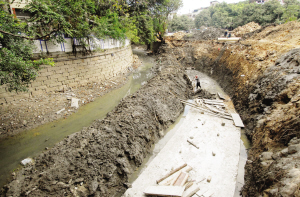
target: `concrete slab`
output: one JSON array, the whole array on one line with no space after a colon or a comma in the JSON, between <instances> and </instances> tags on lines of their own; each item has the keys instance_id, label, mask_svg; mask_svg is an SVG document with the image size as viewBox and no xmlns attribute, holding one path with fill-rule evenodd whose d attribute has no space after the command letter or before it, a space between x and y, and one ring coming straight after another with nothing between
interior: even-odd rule
<instances>
[{"instance_id":1,"label":"concrete slab","mask_svg":"<svg viewBox=\"0 0 300 197\"><path fill-rule=\"evenodd\" d=\"M196 183L204 178L211 177L211 181L207 182L206 180L194 185L196 186L200 186L200 192L208 190L208 193L213 192L213 196L232 197L234 194L238 169L240 146L240 128L235 127L232 121L210 116L191 108L188 113L184 121L178 129L175 134L136 180L132 183L132 188L128 189L123 196L126 197L134 197L144 196L143 191L149 186L156 186L156 180L181 164L186 163L193 168L189 174L191 179ZM191 145L186 141L192 137L193 137L193 142L200 148L198 149ZM221 126L222 122L226 123L225 126ZM203 121L207 122L203 126ZM214 152L215 156L211 153Z\"/></svg>"}]
</instances>

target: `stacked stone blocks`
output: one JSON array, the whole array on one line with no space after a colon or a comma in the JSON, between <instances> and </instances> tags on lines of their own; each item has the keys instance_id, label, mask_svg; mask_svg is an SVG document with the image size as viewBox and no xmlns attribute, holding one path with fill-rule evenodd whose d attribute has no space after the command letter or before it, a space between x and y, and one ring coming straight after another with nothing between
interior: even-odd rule
<instances>
[{"instance_id":1,"label":"stacked stone blocks","mask_svg":"<svg viewBox=\"0 0 300 197\"><path fill-rule=\"evenodd\" d=\"M38 76L35 81L32 82L29 87L29 92L23 93L8 92L5 86L0 87L0 104L9 104L14 101L33 96L47 92L60 91L64 88L71 87L83 86L89 83L102 82L118 75L119 74L128 72L128 69L132 64L133 59L131 47L127 46L128 47L107 50L103 52L94 53L90 56L79 56L75 57L72 53L53 53L48 56L53 58L56 63L54 67L45 64L42 69L39 71Z\"/></svg>"}]
</instances>

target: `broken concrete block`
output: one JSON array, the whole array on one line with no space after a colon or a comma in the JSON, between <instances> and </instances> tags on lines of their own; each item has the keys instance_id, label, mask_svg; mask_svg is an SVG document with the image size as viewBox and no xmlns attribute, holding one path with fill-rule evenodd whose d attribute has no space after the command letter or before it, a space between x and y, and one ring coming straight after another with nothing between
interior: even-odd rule
<instances>
[{"instance_id":1,"label":"broken concrete block","mask_svg":"<svg viewBox=\"0 0 300 197\"><path fill-rule=\"evenodd\" d=\"M33 163L33 159L31 158L27 158L23 160L22 159L21 163L24 167L25 166L29 164L32 164Z\"/></svg>"},{"instance_id":2,"label":"broken concrete block","mask_svg":"<svg viewBox=\"0 0 300 197\"><path fill-rule=\"evenodd\" d=\"M72 98L71 101L71 107L73 107L77 109L78 107L79 109L78 101L79 103L79 99L76 98Z\"/></svg>"}]
</instances>

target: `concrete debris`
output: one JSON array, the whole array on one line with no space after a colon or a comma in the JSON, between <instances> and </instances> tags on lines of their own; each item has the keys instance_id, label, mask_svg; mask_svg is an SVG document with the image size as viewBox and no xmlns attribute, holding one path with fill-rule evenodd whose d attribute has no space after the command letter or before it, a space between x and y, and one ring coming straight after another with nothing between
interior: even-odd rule
<instances>
[{"instance_id":1,"label":"concrete debris","mask_svg":"<svg viewBox=\"0 0 300 197\"><path fill-rule=\"evenodd\" d=\"M25 166L29 164L33 164L33 162L34 162L32 158L27 158L23 160L22 159L21 163L24 167Z\"/></svg>"},{"instance_id":2,"label":"concrete debris","mask_svg":"<svg viewBox=\"0 0 300 197\"><path fill-rule=\"evenodd\" d=\"M71 107L78 109L79 108L79 104L78 103L80 99L74 98L72 98L71 103Z\"/></svg>"}]
</instances>

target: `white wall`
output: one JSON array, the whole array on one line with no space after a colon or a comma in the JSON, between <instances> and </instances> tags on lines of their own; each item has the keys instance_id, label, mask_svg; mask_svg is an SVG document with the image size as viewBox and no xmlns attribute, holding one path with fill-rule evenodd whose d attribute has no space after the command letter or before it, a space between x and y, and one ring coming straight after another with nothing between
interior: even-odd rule
<instances>
[{"instance_id":1,"label":"white wall","mask_svg":"<svg viewBox=\"0 0 300 197\"><path fill-rule=\"evenodd\" d=\"M36 40L35 39L34 44L36 47L33 53L50 52L72 52L72 45L73 39L71 38L65 38L65 42L64 43L54 44L53 41L40 40ZM126 39L122 42L123 41L108 38L106 39L99 39L95 38L92 40L90 40L90 46L91 50L102 49L110 49L114 48L127 46L130 45L130 40ZM78 43L78 39L74 38L75 43Z\"/></svg>"}]
</instances>

